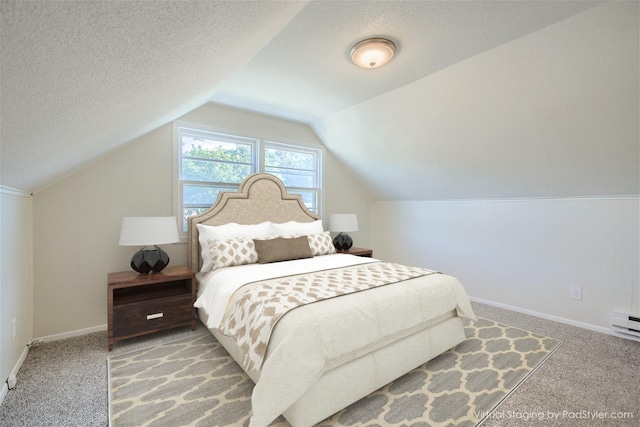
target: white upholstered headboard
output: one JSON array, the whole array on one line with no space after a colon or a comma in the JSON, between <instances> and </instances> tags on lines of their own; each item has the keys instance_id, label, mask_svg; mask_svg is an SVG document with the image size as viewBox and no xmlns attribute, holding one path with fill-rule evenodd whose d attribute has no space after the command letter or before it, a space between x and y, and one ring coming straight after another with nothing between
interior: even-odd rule
<instances>
[{"instance_id":1,"label":"white upholstered headboard","mask_svg":"<svg viewBox=\"0 0 640 427\"><path fill-rule=\"evenodd\" d=\"M195 271L199 271L201 263L197 224L216 225L221 225L233 222L240 224L256 224L266 221L281 223L289 221L308 222L319 220L320 216L309 211L304 204L300 195L287 193L283 183L275 176L264 173L258 173L249 176L241 183L237 192L221 192L210 209L199 215L188 217L188 266Z\"/></svg>"}]
</instances>

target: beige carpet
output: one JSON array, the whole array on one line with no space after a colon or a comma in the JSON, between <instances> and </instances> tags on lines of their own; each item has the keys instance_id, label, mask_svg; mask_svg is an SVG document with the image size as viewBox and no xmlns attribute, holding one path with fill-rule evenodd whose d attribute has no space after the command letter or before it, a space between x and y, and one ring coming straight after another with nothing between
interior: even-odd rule
<instances>
[{"instance_id":1,"label":"beige carpet","mask_svg":"<svg viewBox=\"0 0 640 427\"><path fill-rule=\"evenodd\" d=\"M467 338L463 343L341 411L323 422L319 426L342 426L373 425L398 426L409 424L413 426L444 426L455 424L462 426L475 426L541 364L560 345L560 341L484 319L468 323L465 329ZM112 426L216 426L247 425L251 412L250 399L253 383L210 333L199 336L109 358L109 412ZM290 425L281 417L271 425L284 427Z\"/></svg>"}]
</instances>

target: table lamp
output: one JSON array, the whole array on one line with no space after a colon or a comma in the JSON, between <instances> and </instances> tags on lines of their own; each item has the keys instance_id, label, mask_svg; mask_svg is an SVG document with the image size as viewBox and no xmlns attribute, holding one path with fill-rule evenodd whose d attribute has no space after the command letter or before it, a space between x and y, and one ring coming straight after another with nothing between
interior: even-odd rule
<instances>
[{"instance_id":1,"label":"table lamp","mask_svg":"<svg viewBox=\"0 0 640 427\"><path fill-rule=\"evenodd\" d=\"M159 272L169 264L169 258L168 254L156 245L163 244L175 243L179 241L176 217L124 217L123 219L119 244L122 246L143 246L139 251L134 254L131 260L131 268L136 271L143 274Z\"/></svg>"},{"instance_id":2,"label":"table lamp","mask_svg":"<svg viewBox=\"0 0 640 427\"><path fill-rule=\"evenodd\" d=\"M347 251L352 247L353 241L351 237L345 233L358 231L357 214L330 214L329 221L329 231L340 233L334 238L333 243L337 251Z\"/></svg>"}]
</instances>

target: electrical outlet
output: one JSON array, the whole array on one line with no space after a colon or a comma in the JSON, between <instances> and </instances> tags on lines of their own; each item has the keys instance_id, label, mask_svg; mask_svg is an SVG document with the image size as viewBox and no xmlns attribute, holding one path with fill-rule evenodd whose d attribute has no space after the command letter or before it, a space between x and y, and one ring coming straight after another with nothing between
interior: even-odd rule
<instances>
[{"instance_id":1,"label":"electrical outlet","mask_svg":"<svg viewBox=\"0 0 640 427\"><path fill-rule=\"evenodd\" d=\"M14 318L11 323L12 333L12 339L15 339L17 334L16 321L16 319Z\"/></svg>"},{"instance_id":2,"label":"electrical outlet","mask_svg":"<svg viewBox=\"0 0 640 427\"><path fill-rule=\"evenodd\" d=\"M582 288L580 287L571 287L570 290L570 295L572 300L576 300L581 301L582 299Z\"/></svg>"}]
</instances>

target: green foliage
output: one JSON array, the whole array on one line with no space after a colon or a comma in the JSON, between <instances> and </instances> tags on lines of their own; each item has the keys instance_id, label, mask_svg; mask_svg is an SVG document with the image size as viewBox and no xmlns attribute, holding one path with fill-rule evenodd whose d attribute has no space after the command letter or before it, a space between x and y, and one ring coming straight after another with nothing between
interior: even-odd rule
<instances>
[{"instance_id":1,"label":"green foliage","mask_svg":"<svg viewBox=\"0 0 640 427\"><path fill-rule=\"evenodd\" d=\"M200 145L196 146L193 143L188 151L183 151L182 174L183 179L195 181L216 182L239 183L247 176L251 173L251 160L252 158L251 147L238 144L233 150L223 146L219 146L212 150L204 148Z\"/></svg>"},{"instance_id":2,"label":"green foliage","mask_svg":"<svg viewBox=\"0 0 640 427\"><path fill-rule=\"evenodd\" d=\"M290 168L295 169L310 170L315 169L314 161L314 157L312 154L293 151L273 149L268 147L265 151L265 163L267 167L273 166L274 167Z\"/></svg>"}]
</instances>

